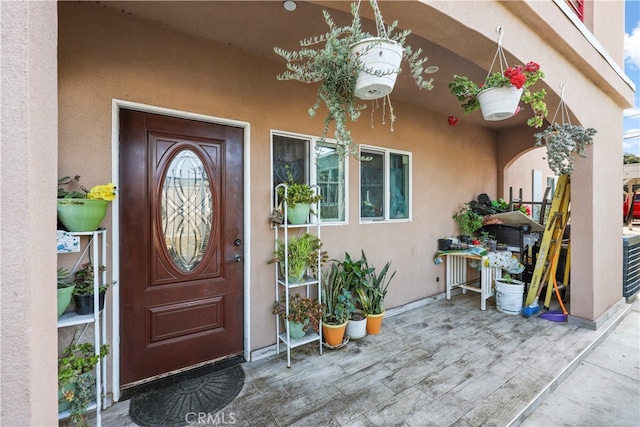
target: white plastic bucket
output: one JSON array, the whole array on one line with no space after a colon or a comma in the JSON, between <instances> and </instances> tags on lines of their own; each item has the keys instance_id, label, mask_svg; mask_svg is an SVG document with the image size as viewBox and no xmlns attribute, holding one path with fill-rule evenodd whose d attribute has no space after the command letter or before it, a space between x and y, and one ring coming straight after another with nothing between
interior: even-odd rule
<instances>
[{"instance_id":1,"label":"white plastic bucket","mask_svg":"<svg viewBox=\"0 0 640 427\"><path fill-rule=\"evenodd\" d=\"M512 283L507 283L499 279L495 280L497 310L503 313L513 315L520 314L523 306L524 283L517 280L512 280Z\"/></svg>"},{"instance_id":2,"label":"white plastic bucket","mask_svg":"<svg viewBox=\"0 0 640 427\"><path fill-rule=\"evenodd\" d=\"M364 39L352 46L351 55L355 57L362 62L365 71L360 71L355 88L354 93L357 98L365 100L372 100L381 98L392 92L399 70L403 55L403 47L395 41L376 37ZM375 71L384 74L380 76L375 75Z\"/></svg>"},{"instance_id":3,"label":"white plastic bucket","mask_svg":"<svg viewBox=\"0 0 640 427\"><path fill-rule=\"evenodd\" d=\"M523 89L517 89L514 85L500 87L487 89L481 92L476 99L478 99L483 117L487 121L498 121L507 119L513 116L518 106Z\"/></svg>"}]
</instances>

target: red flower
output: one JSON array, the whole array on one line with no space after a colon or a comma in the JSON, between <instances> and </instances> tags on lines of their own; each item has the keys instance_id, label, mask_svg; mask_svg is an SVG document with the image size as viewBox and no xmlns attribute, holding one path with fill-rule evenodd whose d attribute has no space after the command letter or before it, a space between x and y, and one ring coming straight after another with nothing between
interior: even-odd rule
<instances>
[{"instance_id":1,"label":"red flower","mask_svg":"<svg viewBox=\"0 0 640 427\"><path fill-rule=\"evenodd\" d=\"M516 74L518 75L514 75L509 78L512 85L514 85L517 89L521 89L525 83L526 81L526 77L522 74Z\"/></svg>"},{"instance_id":2,"label":"red flower","mask_svg":"<svg viewBox=\"0 0 640 427\"><path fill-rule=\"evenodd\" d=\"M450 115L449 114L447 121L448 119L448 124L451 126L455 126L459 120L460 119L454 116Z\"/></svg>"},{"instance_id":3,"label":"red flower","mask_svg":"<svg viewBox=\"0 0 640 427\"><path fill-rule=\"evenodd\" d=\"M526 65L525 72L533 73L537 72L540 68L539 64L538 64L534 62L528 62Z\"/></svg>"}]
</instances>

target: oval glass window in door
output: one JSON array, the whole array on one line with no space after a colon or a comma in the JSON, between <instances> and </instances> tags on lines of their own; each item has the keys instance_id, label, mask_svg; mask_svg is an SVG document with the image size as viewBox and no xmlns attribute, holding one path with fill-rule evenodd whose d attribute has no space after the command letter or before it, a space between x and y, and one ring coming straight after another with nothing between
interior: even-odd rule
<instances>
[{"instance_id":1,"label":"oval glass window in door","mask_svg":"<svg viewBox=\"0 0 640 427\"><path fill-rule=\"evenodd\" d=\"M161 214L163 233L167 251L177 267L181 270L187 272L194 270L201 262L207 249L212 228L213 202L209 179L201 160L192 150L186 149L180 152L171 162L167 169L162 190L162 197Z\"/></svg>"}]
</instances>

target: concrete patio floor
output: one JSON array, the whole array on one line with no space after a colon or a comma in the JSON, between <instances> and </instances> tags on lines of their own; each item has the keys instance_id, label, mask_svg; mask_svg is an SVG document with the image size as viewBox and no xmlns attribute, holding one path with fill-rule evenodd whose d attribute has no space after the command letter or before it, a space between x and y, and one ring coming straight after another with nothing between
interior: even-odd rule
<instances>
[{"instance_id":1,"label":"concrete patio floor","mask_svg":"<svg viewBox=\"0 0 640 427\"><path fill-rule=\"evenodd\" d=\"M478 294L455 295L451 300L440 300L384 318L382 333L351 341L339 351L326 349L319 356L317 343L293 349L291 369L286 367L286 352L242 365L246 375L245 385L235 400L218 414L219 421L240 426L482 426L519 425L564 381L613 330L631 310L631 304L625 304L597 331L542 319L503 314L496 310L494 299L489 299L487 311L481 311ZM123 401L103 411L103 426L136 426L128 416L129 401ZM550 418L548 425L558 425Z\"/></svg>"}]
</instances>

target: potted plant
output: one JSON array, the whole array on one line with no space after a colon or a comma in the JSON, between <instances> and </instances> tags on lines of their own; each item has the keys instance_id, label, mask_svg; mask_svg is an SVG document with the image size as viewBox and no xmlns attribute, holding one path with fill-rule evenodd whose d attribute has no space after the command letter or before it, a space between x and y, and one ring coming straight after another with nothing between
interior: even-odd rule
<instances>
[{"instance_id":1,"label":"potted plant","mask_svg":"<svg viewBox=\"0 0 640 427\"><path fill-rule=\"evenodd\" d=\"M519 102L523 101L531 106L534 116L528 119L527 124L537 128L543 126L543 120L548 112L544 98L546 94L545 88L533 93L531 88L539 79L544 78L544 74L536 62L528 62L526 66L518 65L509 68L502 47L503 30L500 26L496 29L499 34L498 48L484 83L477 84L465 76L455 75L448 86L452 94L461 102L465 115L480 109L486 121L495 121L507 119L520 112ZM499 59L500 71L492 72L496 59Z\"/></svg>"},{"instance_id":2,"label":"potted plant","mask_svg":"<svg viewBox=\"0 0 640 427\"><path fill-rule=\"evenodd\" d=\"M95 186L88 190L83 186L79 184L80 176L76 175L73 179L68 176L58 179L58 185L74 185L79 189L73 190L66 190L62 187L58 187L58 196L57 213L60 221L68 231L76 232L89 231L95 231L99 226L105 217L108 204L115 199L115 185L111 183Z\"/></svg>"},{"instance_id":3,"label":"potted plant","mask_svg":"<svg viewBox=\"0 0 640 427\"><path fill-rule=\"evenodd\" d=\"M351 315L348 321L345 333L350 339L359 339L366 336L366 330L367 316L362 302L360 298L359 290L366 286L367 274L369 274L371 269L366 264L366 259L362 251L362 258L358 260L353 259L349 253L345 253L345 260L338 265L345 273L345 288L347 289L356 309Z\"/></svg>"},{"instance_id":4,"label":"potted plant","mask_svg":"<svg viewBox=\"0 0 640 427\"><path fill-rule=\"evenodd\" d=\"M380 330L385 312L384 302L390 282L396 274L396 270L387 278L388 271L392 262L387 262L378 275L374 266L370 267L363 251L362 258L364 260L365 272L363 287L358 289L359 298L367 317L366 328L367 334L378 334Z\"/></svg>"},{"instance_id":5,"label":"potted plant","mask_svg":"<svg viewBox=\"0 0 640 427\"><path fill-rule=\"evenodd\" d=\"M92 263L85 263L81 268L75 271L73 281L75 285L73 293L76 305L76 312L81 315L88 314L93 314L94 310L94 269ZM105 291L112 285L116 284L116 281L108 283L101 283L98 288L99 290L99 311L104 308ZM99 280L106 269L106 266L99 266L98 276Z\"/></svg>"},{"instance_id":6,"label":"potted plant","mask_svg":"<svg viewBox=\"0 0 640 427\"><path fill-rule=\"evenodd\" d=\"M99 361L108 355L108 344L101 345L97 354L93 343L75 343L75 335L71 345L64 349L62 356L58 360L58 387L59 413L69 409L71 420L79 426L88 426L85 414L91 402L96 399L96 387L94 370Z\"/></svg>"},{"instance_id":7,"label":"potted plant","mask_svg":"<svg viewBox=\"0 0 640 427\"><path fill-rule=\"evenodd\" d=\"M347 127L348 120L356 121L366 106L360 102L355 93L360 73L364 72L370 76L392 76L400 72L399 68L388 67L376 70L362 61L372 49L385 56L378 48L379 38L359 46L360 42L373 36L362 30L357 4L353 3L351 7L353 18L350 26L337 27L327 10L323 11L325 21L329 29L327 33L300 41L301 50L290 51L274 46L275 53L283 57L287 62L287 71L277 76L277 80L296 80L306 83L320 83L315 103L308 111L310 117L314 117L322 102L326 105L328 112L325 118L321 141L326 138L331 123L335 124L335 137L338 143L338 151L340 155L358 155L358 150ZM409 30L394 33L397 22L387 27L384 24L376 2L370 1L377 19L378 37L387 39L400 48L401 56L409 62L412 76L420 88L431 89L432 80L424 80L423 74L426 58L420 58L421 50L414 52L406 42ZM362 84L361 93L376 93L375 87L366 82ZM390 115L392 124L395 118L391 109ZM388 83L383 83L384 89L388 90Z\"/></svg>"},{"instance_id":8,"label":"potted plant","mask_svg":"<svg viewBox=\"0 0 640 427\"><path fill-rule=\"evenodd\" d=\"M287 220L292 224L301 224L306 223L309 215L312 211L311 206L321 200L321 195L316 193L313 188L306 184L301 184L294 181L290 168L287 165L287 179L286 183L281 184L276 187L276 191L280 201L286 203L287 213Z\"/></svg>"},{"instance_id":9,"label":"potted plant","mask_svg":"<svg viewBox=\"0 0 640 427\"><path fill-rule=\"evenodd\" d=\"M289 299L288 306L286 300L286 295L282 295L279 301L274 302L273 313L284 319L290 338L297 339L302 338L310 328L315 332L319 332L319 325L322 315L322 306L317 299L306 298L299 294L292 294Z\"/></svg>"},{"instance_id":10,"label":"potted plant","mask_svg":"<svg viewBox=\"0 0 640 427\"><path fill-rule=\"evenodd\" d=\"M75 286L73 282L70 281L70 274L69 270L62 268L57 268L57 306L58 318L62 315L70 304Z\"/></svg>"},{"instance_id":11,"label":"potted plant","mask_svg":"<svg viewBox=\"0 0 640 427\"><path fill-rule=\"evenodd\" d=\"M287 277L290 283L298 283L302 281L305 274L309 268L313 274L317 273L317 261L319 256L322 263L326 257L326 252L322 251L322 242L318 237L309 233L304 233L300 235L291 237L288 241L288 245L282 240L278 239L276 242L276 248L274 251L274 257L267 263L279 262L280 271L284 277Z\"/></svg>"},{"instance_id":12,"label":"potted plant","mask_svg":"<svg viewBox=\"0 0 640 427\"><path fill-rule=\"evenodd\" d=\"M483 224L483 216L473 211L469 203L465 203L463 207L455 213L452 217L457 224L461 233L461 236L469 237L473 236L475 232L481 228Z\"/></svg>"},{"instance_id":13,"label":"potted plant","mask_svg":"<svg viewBox=\"0 0 640 427\"><path fill-rule=\"evenodd\" d=\"M587 128L569 123L559 124L555 122L541 132L535 134L535 146L546 146L547 150L547 161L551 169L558 175L568 175L572 173L575 167L574 158L574 153L585 159L587 146L593 144L593 136L598 132L593 128Z\"/></svg>"},{"instance_id":14,"label":"potted plant","mask_svg":"<svg viewBox=\"0 0 640 427\"><path fill-rule=\"evenodd\" d=\"M346 288L346 272L340 266L338 262L332 262L323 278L321 286L321 295L324 306L322 317L323 338L328 345L334 347L341 345L344 340L344 336L347 322L355 310L352 298L349 292Z\"/></svg>"}]
</instances>

